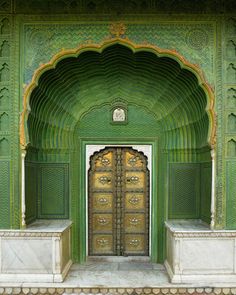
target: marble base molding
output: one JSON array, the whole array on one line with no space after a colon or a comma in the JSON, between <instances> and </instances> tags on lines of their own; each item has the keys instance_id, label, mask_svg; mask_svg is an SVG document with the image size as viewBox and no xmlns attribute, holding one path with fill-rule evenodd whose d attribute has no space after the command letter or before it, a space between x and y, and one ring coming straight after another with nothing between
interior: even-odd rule
<instances>
[{"instance_id":1,"label":"marble base molding","mask_svg":"<svg viewBox=\"0 0 236 295\"><path fill-rule=\"evenodd\" d=\"M34 294L39 295L51 294L56 295L67 295L71 294L76 295L101 295L105 294L110 295L141 295L145 294L150 295L164 295L168 294L175 295L207 295L205 294L214 295L236 295L236 288L208 288L210 287L202 288L188 288L181 286L182 287L164 288L152 288L148 287L144 288L107 288L103 287L93 288L66 288L44 287L19 287L10 287L0 288L0 294L7 294L30 295Z\"/></svg>"},{"instance_id":2,"label":"marble base molding","mask_svg":"<svg viewBox=\"0 0 236 295\"><path fill-rule=\"evenodd\" d=\"M0 230L0 282L53 282L62 282L67 274L72 264L71 257L70 243L71 237L71 221L45 221L41 220L34 223L25 230Z\"/></svg>"},{"instance_id":3,"label":"marble base molding","mask_svg":"<svg viewBox=\"0 0 236 295\"><path fill-rule=\"evenodd\" d=\"M236 231L215 231L211 230L204 224L199 221L176 221L166 221L167 235L167 258L165 262L165 266L172 283L190 284L191 283L227 283L231 284L236 282Z\"/></svg>"}]
</instances>

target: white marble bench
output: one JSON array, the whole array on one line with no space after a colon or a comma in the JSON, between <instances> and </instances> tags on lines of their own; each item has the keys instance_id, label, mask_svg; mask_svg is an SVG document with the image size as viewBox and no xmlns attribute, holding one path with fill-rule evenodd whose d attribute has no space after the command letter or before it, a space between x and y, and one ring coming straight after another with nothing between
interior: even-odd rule
<instances>
[{"instance_id":1,"label":"white marble bench","mask_svg":"<svg viewBox=\"0 0 236 295\"><path fill-rule=\"evenodd\" d=\"M38 220L30 225L24 230L0 230L0 282L62 282L70 268L72 263L71 258L70 244L71 236L71 221L67 220Z\"/></svg>"},{"instance_id":2,"label":"white marble bench","mask_svg":"<svg viewBox=\"0 0 236 295\"><path fill-rule=\"evenodd\" d=\"M167 234L167 257L165 264L168 273L172 283L208 283L234 283L235 286L236 278L236 231L226 230L210 230L208 226L201 222L196 220L171 220L166 222Z\"/></svg>"}]
</instances>

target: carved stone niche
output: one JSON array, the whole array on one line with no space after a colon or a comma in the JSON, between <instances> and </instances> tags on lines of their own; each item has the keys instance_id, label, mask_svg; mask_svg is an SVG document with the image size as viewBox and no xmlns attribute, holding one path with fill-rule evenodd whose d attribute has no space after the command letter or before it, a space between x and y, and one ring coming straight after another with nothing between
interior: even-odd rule
<instances>
[{"instance_id":1,"label":"carved stone niche","mask_svg":"<svg viewBox=\"0 0 236 295\"><path fill-rule=\"evenodd\" d=\"M0 115L0 131L8 131L9 129L9 117L7 113L5 111L4 113Z\"/></svg>"},{"instance_id":2,"label":"carved stone niche","mask_svg":"<svg viewBox=\"0 0 236 295\"><path fill-rule=\"evenodd\" d=\"M227 82L230 83L236 83L236 69L233 63L230 63L227 69Z\"/></svg>"},{"instance_id":3,"label":"carved stone niche","mask_svg":"<svg viewBox=\"0 0 236 295\"><path fill-rule=\"evenodd\" d=\"M236 157L236 142L233 138L231 139L227 142L227 156L230 157Z\"/></svg>"},{"instance_id":4,"label":"carved stone niche","mask_svg":"<svg viewBox=\"0 0 236 295\"><path fill-rule=\"evenodd\" d=\"M234 41L233 40L229 40L227 43L226 47L227 57L232 57L233 59L236 55L236 45Z\"/></svg>"},{"instance_id":5,"label":"carved stone niche","mask_svg":"<svg viewBox=\"0 0 236 295\"><path fill-rule=\"evenodd\" d=\"M236 115L232 113L229 115L228 116L228 131L231 132L236 132Z\"/></svg>"},{"instance_id":6,"label":"carved stone niche","mask_svg":"<svg viewBox=\"0 0 236 295\"><path fill-rule=\"evenodd\" d=\"M227 30L228 34L235 35L236 33L236 19L232 18L230 18L227 23Z\"/></svg>"},{"instance_id":7,"label":"carved stone niche","mask_svg":"<svg viewBox=\"0 0 236 295\"><path fill-rule=\"evenodd\" d=\"M1 109L8 108L9 104L9 90L5 87L1 89L0 92L0 107Z\"/></svg>"},{"instance_id":8,"label":"carved stone niche","mask_svg":"<svg viewBox=\"0 0 236 295\"><path fill-rule=\"evenodd\" d=\"M2 43L0 51L0 56L3 57L9 57L10 55L10 47L8 41L4 40Z\"/></svg>"},{"instance_id":9,"label":"carved stone niche","mask_svg":"<svg viewBox=\"0 0 236 295\"><path fill-rule=\"evenodd\" d=\"M4 63L2 66L1 70L0 71L0 82L6 82L10 80L10 73L9 68L7 63Z\"/></svg>"},{"instance_id":10,"label":"carved stone niche","mask_svg":"<svg viewBox=\"0 0 236 295\"><path fill-rule=\"evenodd\" d=\"M229 88L227 91L227 103L226 107L229 108L236 108L236 89L232 88Z\"/></svg>"},{"instance_id":11,"label":"carved stone niche","mask_svg":"<svg viewBox=\"0 0 236 295\"><path fill-rule=\"evenodd\" d=\"M5 137L1 139L0 140L0 156L5 156L9 154L9 142Z\"/></svg>"},{"instance_id":12,"label":"carved stone niche","mask_svg":"<svg viewBox=\"0 0 236 295\"><path fill-rule=\"evenodd\" d=\"M8 19L6 18L2 19L2 20L0 24L0 31L1 35L10 34L10 23Z\"/></svg>"}]
</instances>

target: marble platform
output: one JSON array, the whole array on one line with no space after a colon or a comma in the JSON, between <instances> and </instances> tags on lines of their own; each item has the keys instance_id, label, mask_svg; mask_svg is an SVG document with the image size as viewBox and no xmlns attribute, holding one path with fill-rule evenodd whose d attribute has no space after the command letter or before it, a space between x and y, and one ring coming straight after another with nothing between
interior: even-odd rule
<instances>
[{"instance_id":1,"label":"marble platform","mask_svg":"<svg viewBox=\"0 0 236 295\"><path fill-rule=\"evenodd\" d=\"M49 289L71 290L82 289L90 290L94 288L98 290L106 289L125 288L141 289L148 288L170 289L175 288L211 288L234 288L236 293L236 231L211 231L207 225L197 220L174 220L166 222L167 234L167 258L164 265L152 263L148 257L89 257L85 264L72 264L70 251L71 221L46 221L42 220L34 223L25 230L0 230L0 290L8 288Z\"/></svg>"},{"instance_id":2,"label":"marble platform","mask_svg":"<svg viewBox=\"0 0 236 295\"><path fill-rule=\"evenodd\" d=\"M167 257L165 264L169 276L172 283L190 283L194 284L199 283L204 285L212 283L213 285L218 283L235 284L236 282L236 231L224 230L210 230L209 226L200 221L192 220L174 220L166 222L167 234Z\"/></svg>"},{"instance_id":3,"label":"marble platform","mask_svg":"<svg viewBox=\"0 0 236 295\"><path fill-rule=\"evenodd\" d=\"M33 223L24 230L0 230L0 282L51 282L62 282L64 279L72 263L70 250L71 228L71 222L67 220L59 221L40 220Z\"/></svg>"},{"instance_id":4,"label":"marble platform","mask_svg":"<svg viewBox=\"0 0 236 295\"><path fill-rule=\"evenodd\" d=\"M104 294L131 294L130 289L134 290L155 289L156 294L180 294L176 291L170 292L170 290L177 290L181 289L181 294L187 294L187 290L191 290L191 294L204 293L206 288L206 293L213 293L213 289L216 289L217 295L222 294L230 294L229 290L234 288L235 293L236 295L236 282L229 284L230 283L211 282L205 283L201 282L195 283L171 283L167 272L164 265L152 263L147 261L138 261L130 259L126 261L97 261L97 262L89 260L85 263L81 264L73 264L69 271L67 276L63 282L55 282L51 283L47 282L44 283L40 282L29 283L31 282L0 283L0 288L18 288L28 290L41 290L58 290L57 294L63 294L63 292L70 294L72 293L79 294L89 294L90 291L93 294L101 293ZM227 293L218 292L221 288L226 288L229 292ZM142 292L139 294L148 294L150 293ZM129 293L124 293L128 290L129 288ZM117 293L112 292L116 290Z\"/></svg>"}]
</instances>

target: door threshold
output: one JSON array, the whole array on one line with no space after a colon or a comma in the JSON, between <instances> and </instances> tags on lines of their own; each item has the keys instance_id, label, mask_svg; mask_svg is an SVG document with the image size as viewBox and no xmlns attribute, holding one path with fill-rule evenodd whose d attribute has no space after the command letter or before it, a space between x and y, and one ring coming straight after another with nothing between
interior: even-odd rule
<instances>
[{"instance_id":1,"label":"door threshold","mask_svg":"<svg viewBox=\"0 0 236 295\"><path fill-rule=\"evenodd\" d=\"M124 262L149 262L151 261L150 256L126 256L128 257L120 256L88 256L87 259L88 262Z\"/></svg>"}]
</instances>

